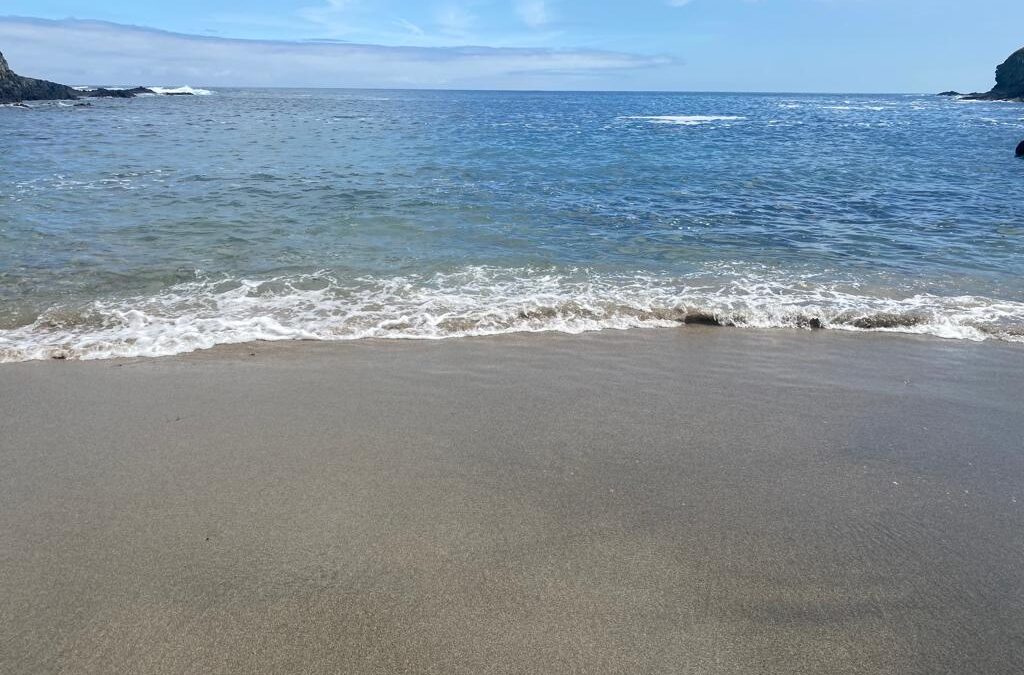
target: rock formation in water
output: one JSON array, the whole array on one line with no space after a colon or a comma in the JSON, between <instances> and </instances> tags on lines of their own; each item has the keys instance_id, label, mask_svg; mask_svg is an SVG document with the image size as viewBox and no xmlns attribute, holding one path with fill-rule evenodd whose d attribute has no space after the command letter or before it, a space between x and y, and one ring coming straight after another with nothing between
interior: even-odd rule
<instances>
[{"instance_id":1,"label":"rock formation in water","mask_svg":"<svg viewBox=\"0 0 1024 675\"><path fill-rule=\"evenodd\" d=\"M73 88L53 82L20 76L11 71L1 52L0 54L0 103L13 103L22 101L72 99L78 98L78 94Z\"/></svg>"},{"instance_id":2,"label":"rock formation in water","mask_svg":"<svg viewBox=\"0 0 1024 675\"><path fill-rule=\"evenodd\" d=\"M1024 102L1024 48L1020 48L996 68L996 85L987 93L973 93L964 98L971 100L1008 100Z\"/></svg>"},{"instance_id":3,"label":"rock formation in water","mask_svg":"<svg viewBox=\"0 0 1024 675\"><path fill-rule=\"evenodd\" d=\"M961 93L954 90L947 91L941 92L937 96L943 96L958 97L963 95Z\"/></svg>"},{"instance_id":4,"label":"rock formation in water","mask_svg":"<svg viewBox=\"0 0 1024 675\"><path fill-rule=\"evenodd\" d=\"M152 90L141 87L126 90L101 88L86 90L77 90L69 86L49 81L25 77L16 74L9 67L2 53L0 53L0 104L19 103L25 101L54 100L74 100L82 97L93 98L111 97L116 98L130 98L140 94L154 94Z\"/></svg>"},{"instance_id":5,"label":"rock formation in water","mask_svg":"<svg viewBox=\"0 0 1024 675\"><path fill-rule=\"evenodd\" d=\"M1016 148L1015 155L1018 157L1024 157L1024 141L1021 141Z\"/></svg>"}]
</instances>

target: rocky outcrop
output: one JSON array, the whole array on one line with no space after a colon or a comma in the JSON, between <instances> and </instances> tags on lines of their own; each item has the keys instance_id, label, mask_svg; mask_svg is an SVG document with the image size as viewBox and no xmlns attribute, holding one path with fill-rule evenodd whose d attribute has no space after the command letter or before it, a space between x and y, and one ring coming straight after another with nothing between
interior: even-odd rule
<instances>
[{"instance_id":1,"label":"rocky outcrop","mask_svg":"<svg viewBox=\"0 0 1024 675\"><path fill-rule=\"evenodd\" d=\"M83 90L77 90L69 86L49 81L19 76L11 70L1 52L0 54L0 104L18 103L26 101L55 100L73 100L84 97L89 98L130 98L140 94L154 94L152 90L142 87L130 89L107 89L103 88Z\"/></svg>"},{"instance_id":2,"label":"rocky outcrop","mask_svg":"<svg viewBox=\"0 0 1024 675\"><path fill-rule=\"evenodd\" d=\"M1016 148L1015 153L1016 157L1024 157L1024 141L1021 141Z\"/></svg>"},{"instance_id":3,"label":"rocky outcrop","mask_svg":"<svg viewBox=\"0 0 1024 675\"><path fill-rule=\"evenodd\" d=\"M964 95L954 90L950 90L948 91L940 92L937 96L941 96L958 97Z\"/></svg>"},{"instance_id":4,"label":"rocky outcrop","mask_svg":"<svg viewBox=\"0 0 1024 675\"><path fill-rule=\"evenodd\" d=\"M989 92L970 94L964 98L971 100L1008 100L1024 102L1024 48L1020 48L996 68L996 85Z\"/></svg>"},{"instance_id":5,"label":"rocky outcrop","mask_svg":"<svg viewBox=\"0 0 1024 675\"><path fill-rule=\"evenodd\" d=\"M11 103L24 101L74 99L78 98L78 93L73 88L53 82L20 76L11 71L1 52L0 54L0 103Z\"/></svg>"},{"instance_id":6,"label":"rocky outcrop","mask_svg":"<svg viewBox=\"0 0 1024 675\"><path fill-rule=\"evenodd\" d=\"M131 89L107 89L103 88L83 90L77 90L76 92L80 97L97 98L131 98L140 94L155 94L155 92L145 87L136 87Z\"/></svg>"}]
</instances>

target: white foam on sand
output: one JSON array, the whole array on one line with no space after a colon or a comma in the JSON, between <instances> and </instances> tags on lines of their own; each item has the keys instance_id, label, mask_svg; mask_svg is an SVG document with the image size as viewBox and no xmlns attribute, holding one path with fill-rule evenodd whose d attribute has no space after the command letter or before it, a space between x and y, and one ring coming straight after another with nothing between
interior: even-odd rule
<instances>
[{"instance_id":1,"label":"white foam on sand","mask_svg":"<svg viewBox=\"0 0 1024 675\"><path fill-rule=\"evenodd\" d=\"M742 327L827 329L913 333L954 339L1024 341L1024 302L972 296L913 295L906 297L875 297L857 289L808 279L724 271L692 277L672 277L641 274L598 274L586 270L472 267L449 273L340 280L325 273L263 279L203 278L173 286L154 296L101 299L79 306L52 306L30 324L0 331L0 363L51 358L91 359L171 355L224 344L263 340L431 339L551 331L567 333L640 327L671 327L693 322Z\"/></svg>"}]
</instances>

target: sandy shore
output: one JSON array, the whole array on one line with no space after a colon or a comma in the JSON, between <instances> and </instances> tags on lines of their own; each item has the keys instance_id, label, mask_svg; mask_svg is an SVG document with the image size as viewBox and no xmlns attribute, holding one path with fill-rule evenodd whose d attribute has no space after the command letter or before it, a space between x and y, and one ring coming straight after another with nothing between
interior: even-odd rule
<instances>
[{"instance_id":1,"label":"sandy shore","mask_svg":"<svg viewBox=\"0 0 1024 675\"><path fill-rule=\"evenodd\" d=\"M1024 662L1024 346L895 336L691 328L570 336L549 335L450 341L256 344L161 359L0 365L0 671L7 673L585 673L1021 673Z\"/></svg>"}]
</instances>

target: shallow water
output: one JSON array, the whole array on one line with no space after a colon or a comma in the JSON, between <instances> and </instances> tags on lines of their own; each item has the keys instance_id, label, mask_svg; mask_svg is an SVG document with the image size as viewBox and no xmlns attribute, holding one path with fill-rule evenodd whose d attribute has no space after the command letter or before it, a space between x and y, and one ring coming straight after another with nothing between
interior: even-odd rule
<instances>
[{"instance_id":1,"label":"shallow water","mask_svg":"<svg viewBox=\"0 0 1024 675\"><path fill-rule=\"evenodd\" d=\"M964 102L931 96L443 92L320 90L218 90L211 95L95 101L90 108L40 103L31 110L0 107L0 362L38 358L168 354L249 339L431 338L527 331L673 326L688 322L916 332L961 339L1024 340L1024 163L1012 155L1024 132L1024 105Z\"/></svg>"}]
</instances>

